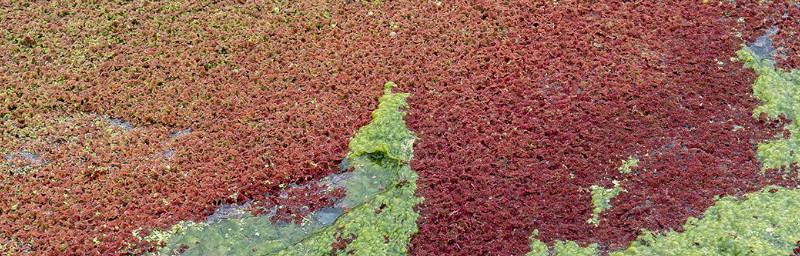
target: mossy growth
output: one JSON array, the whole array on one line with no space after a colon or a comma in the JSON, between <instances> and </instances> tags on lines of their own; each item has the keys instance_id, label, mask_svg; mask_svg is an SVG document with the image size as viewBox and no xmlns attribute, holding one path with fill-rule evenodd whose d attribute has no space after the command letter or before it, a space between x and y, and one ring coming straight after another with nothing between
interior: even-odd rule
<instances>
[{"instance_id":1,"label":"mossy growth","mask_svg":"<svg viewBox=\"0 0 800 256\"><path fill-rule=\"evenodd\" d=\"M322 223L313 223L309 225L292 223L278 224L271 223L267 217L247 215L243 217L222 220L214 223L204 223L182 222L165 231L154 231L144 239L159 244L166 244L158 251L158 255L170 255L185 250L184 255L258 255L274 253L297 243L322 227Z\"/></svg>"},{"instance_id":2,"label":"mossy growth","mask_svg":"<svg viewBox=\"0 0 800 256\"><path fill-rule=\"evenodd\" d=\"M531 250L525 256L585 256L598 255L598 245L593 243L585 247L579 245L573 241L557 241L553 242L552 251L545 243L538 240L538 230L534 230L531 236Z\"/></svg>"},{"instance_id":3,"label":"mossy growth","mask_svg":"<svg viewBox=\"0 0 800 256\"><path fill-rule=\"evenodd\" d=\"M777 187L768 187L760 191L748 194L744 200L731 197L725 197L717 201L714 205L707 209L701 218L690 217L680 233L672 231L662 235L657 235L650 232L645 232L624 251L609 253L613 256L632 255L790 255L800 237L800 190Z\"/></svg>"},{"instance_id":4,"label":"mossy growth","mask_svg":"<svg viewBox=\"0 0 800 256\"><path fill-rule=\"evenodd\" d=\"M409 161L413 154L413 142L415 137L411 131L406 128L404 120L405 114L404 110L407 106L406 99L409 94L401 93L392 93L391 89L397 86L392 82L387 82L384 86L384 94L379 100L379 108L372 113L372 121L367 125L361 128L349 142L350 152L348 157L353 158L366 154L370 154L377 153L384 156L388 159L404 162Z\"/></svg>"},{"instance_id":5,"label":"mossy growth","mask_svg":"<svg viewBox=\"0 0 800 256\"><path fill-rule=\"evenodd\" d=\"M347 193L341 204L351 208L348 212L338 217L332 225L313 220L299 224L289 223L271 223L266 216L248 216L232 219L227 219L211 224L182 223L165 232L156 232L144 239L166 243L158 254L169 254L180 250L186 255L323 255L351 253L358 255L406 255L411 235L417 232L416 221L419 215L412 208L423 200L415 196L417 174L410 169L409 162L413 154L412 146L416 136L406 128L404 120L407 94L390 92L396 84L389 82L384 87L386 92L379 100L378 109L373 112L371 122L358 130L350 142L350 152L343 161L345 165L354 169L352 175L345 183ZM333 247L337 241L347 241L343 246Z\"/></svg>"},{"instance_id":6,"label":"mossy growth","mask_svg":"<svg viewBox=\"0 0 800 256\"><path fill-rule=\"evenodd\" d=\"M626 160L622 160L622 164L618 167L618 171L623 174L627 174L632 172L638 165L639 159L634 156L629 156Z\"/></svg>"},{"instance_id":7,"label":"mossy growth","mask_svg":"<svg viewBox=\"0 0 800 256\"><path fill-rule=\"evenodd\" d=\"M762 164L762 170L773 169L787 170L800 161L800 126L798 122L800 118L800 70L783 71L777 68L771 60L759 57L750 49L746 47L737 52L738 60L744 63L745 67L754 70L758 76L753 86L753 94L762 104L755 108L753 114L755 118L765 115L771 119L776 119L782 116L791 122L784 128L790 133L786 139L781 133L776 139L758 144L756 155Z\"/></svg>"},{"instance_id":8,"label":"mossy growth","mask_svg":"<svg viewBox=\"0 0 800 256\"><path fill-rule=\"evenodd\" d=\"M598 254L598 245L593 243L585 247L582 247L573 241L556 241L553 246L553 255L560 256L589 256Z\"/></svg>"},{"instance_id":9,"label":"mossy growth","mask_svg":"<svg viewBox=\"0 0 800 256\"><path fill-rule=\"evenodd\" d=\"M528 256L549 256L549 249L546 243L543 242L538 239L538 230L534 230L531 234L530 239L529 237L530 245L530 251L525 255Z\"/></svg>"},{"instance_id":10,"label":"mossy growth","mask_svg":"<svg viewBox=\"0 0 800 256\"><path fill-rule=\"evenodd\" d=\"M592 217L586 221L589 223L598 226L600 222L600 214L611 207L610 201L620 193L626 191L620 187L620 183L617 180L613 181L614 186L611 188L605 188L600 186L594 185L590 186L591 191L593 208L592 213Z\"/></svg>"}]
</instances>

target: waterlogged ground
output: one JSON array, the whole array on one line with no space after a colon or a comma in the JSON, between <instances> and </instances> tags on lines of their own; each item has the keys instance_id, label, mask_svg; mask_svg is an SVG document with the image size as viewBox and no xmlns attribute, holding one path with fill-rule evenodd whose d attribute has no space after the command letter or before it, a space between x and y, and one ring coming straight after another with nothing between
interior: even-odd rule
<instances>
[{"instance_id":1,"label":"waterlogged ground","mask_svg":"<svg viewBox=\"0 0 800 256\"><path fill-rule=\"evenodd\" d=\"M729 255L800 255L800 197L798 190L800 83L800 3L789 1L578 2L574 1L133 1L95 2L73 1L0 1L0 253L12 255Z\"/></svg>"}]
</instances>

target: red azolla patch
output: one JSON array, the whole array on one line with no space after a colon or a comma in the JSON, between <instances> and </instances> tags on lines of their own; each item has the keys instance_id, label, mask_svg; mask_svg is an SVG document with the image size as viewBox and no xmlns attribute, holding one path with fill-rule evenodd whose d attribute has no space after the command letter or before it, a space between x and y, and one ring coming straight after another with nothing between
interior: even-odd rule
<instances>
[{"instance_id":1,"label":"red azolla patch","mask_svg":"<svg viewBox=\"0 0 800 256\"><path fill-rule=\"evenodd\" d=\"M612 3L560 3L507 5L478 3L471 6L445 3L446 7L466 12L474 27L457 29L474 32L468 37L478 43L458 60L459 71L442 77L425 87L411 87L410 126L420 136L412 166L420 175L418 194L427 199L420 207L420 230L413 242L414 254L487 254L520 255L528 251L528 236L537 228L543 241L574 240L582 244L597 242L604 248L619 249L635 238L641 228L653 230L679 229L687 217L701 213L712 203L715 195L742 194L769 184L797 184L772 173L760 176L758 162L753 156L755 146L781 129L782 124L764 123L750 117L755 103L749 94L754 75L729 59L741 46L777 22L771 13L786 6L772 6L687 3L667 6ZM611 180L621 180L626 191L610 202L614 206L602 216L599 228L587 223L591 215L590 185L611 186ZM630 155L641 159L634 174L621 175L616 168Z\"/></svg>"},{"instance_id":2,"label":"red azolla patch","mask_svg":"<svg viewBox=\"0 0 800 256\"><path fill-rule=\"evenodd\" d=\"M1 81L4 86L0 108L3 123L2 147L20 151L32 142L48 163L31 176L4 177L3 206L17 205L16 211L3 211L2 234L30 244L31 251L56 253L67 252L107 253L122 252L137 241L131 234L135 229L165 228L182 220L201 220L223 204L240 203L278 190L278 185L311 180L339 170L335 167L347 151L347 140L358 127L367 122L386 78L362 67L372 62L376 67L380 57L360 58L361 65L346 64L340 54L357 51L372 55L378 48L364 48L360 44L345 45L336 40L320 40L351 31L374 25L356 20L329 20L325 12L347 12L340 7L329 11L326 3L275 4L270 2L200 4L131 2L122 5L114 3L17 3L2 7L9 10L2 25L4 32ZM54 109L69 115L103 115L128 121L134 130L109 135L84 121L69 122L63 131L40 115ZM47 129L49 134L32 136L30 129ZM334 21L346 29L329 29ZM360 3L347 8L365 8Z\"/></svg>"},{"instance_id":3,"label":"red azolla patch","mask_svg":"<svg viewBox=\"0 0 800 256\"><path fill-rule=\"evenodd\" d=\"M32 252L79 252L96 253L123 249L125 239L131 241L131 231L139 226L158 225L151 220L140 216L156 214L163 220L177 220L188 217L173 209L183 206L182 202L170 204L166 185L178 180L176 171L169 168L169 163L161 154L170 143L155 143L167 137L164 129L152 128L139 128L127 130L106 117L87 114L69 114L56 112L39 115L36 120L42 125L36 128L31 138L5 140L11 149L18 149L41 162L37 165L30 165L30 170L24 173L2 172L0 188L3 197L0 215L0 229L16 246ZM170 210L176 214L168 216L160 214ZM160 182L146 182L149 178ZM131 210L128 205L137 206Z\"/></svg>"},{"instance_id":4,"label":"red azolla patch","mask_svg":"<svg viewBox=\"0 0 800 256\"><path fill-rule=\"evenodd\" d=\"M784 8L775 10L773 16L775 16L776 23L775 25L780 29L774 37L778 51L776 61L780 67L788 69L800 67L800 39L800 5L795 4Z\"/></svg>"}]
</instances>

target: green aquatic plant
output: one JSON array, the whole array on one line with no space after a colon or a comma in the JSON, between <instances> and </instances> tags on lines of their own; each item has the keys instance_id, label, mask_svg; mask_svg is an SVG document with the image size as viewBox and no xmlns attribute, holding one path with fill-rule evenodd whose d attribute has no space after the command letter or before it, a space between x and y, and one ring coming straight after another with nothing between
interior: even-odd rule
<instances>
[{"instance_id":1,"label":"green aquatic plant","mask_svg":"<svg viewBox=\"0 0 800 256\"><path fill-rule=\"evenodd\" d=\"M600 222L600 214L611 207L610 201L620 193L626 191L620 187L620 183L617 180L613 181L614 186L611 188L605 188L600 186L594 185L590 186L591 191L593 208L592 213L592 218L586 221L589 223L598 226Z\"/></svg>"},{"instance_id":2,"label":"green aquatic plant","mask_svg":"<svg viewBox=\"0 0 800 256\"><path fill-rule=\"evenodd\" d=\"M573 241L556 241L553 243L552 250L543 242L538 239L538 230L534 230L530 238L531 244L530 246L531 250L525 255L528 256L584 256L597 255L598 245L593 243L585 247L579 245Z\"/></svg>"},{"instance_id":3,"label":"green aquatic plant","mask_svg":"<svg viewBox=\"0 0 800 256\"><path fill-rule=\"evenodd\" d=\"M584 256L597 255L597 244L593 243L585 247L579 245L573 241L554 241L552 249L543 242L538 240L539 230L534 230L530 237L531 245L531 250L524 256L551 256L549 255L557 256Z\"/></svg>"},{"instance_id":4,"label":"green aquatic plant","mask_svg":"<svg viewBox=\"0 0 800 256\"><path fill-rule=\"evenodd\" d=\"M756 155L762 164L762 170L771 169L778 169L787 170L800 161L800 126L798 122L800 118L800 74L799 70L784 71L776 67L772 61L755 55L751 49L745 47L737 52L737 58L746 67L755 71L758 76L753 86L753 96L762 103L754 109L753 114L755 118L765 115L771 119L776 119L782 116L791 122L784 127L790 136L784 138L780 133L777 138L758 144Z\"/></svg>"},{"instance_id":5,"label":"green aquatic plant","mask_svg":"<svg viewBox=\"0 0 800 256\"><path fill-rule=\"evenodd\" d=\"M549 256L549 249L546 243L543 242L538 239L538 230L534 230L529 238L530 244L530 251L525 255L528 256Z\"/></svg>"},{"instance_id":6,"label":"green aquatic plant","mask_svg":"<svg viewBox=\"0 0 800 256\"><path fill-rule=\"evenodd\" d=\"M622 163L618 170L620 173L625 174L631 173L638 165L639 159L634 156L629 156L626 160L622 160Z\"/></svg>"},{"instance_id":7,"label":"green aquatic plant","mask_svg":"<svg viewBox=\"0 0 800 256\"><path fill-rule=\"evenodd\" d=\"M392 93L391 89L397 86L392 82L387 82L384 86L384 94L379 100L379 108L372 113L372 121L358 131L349 143L350 150L349 157L352 158L367 154L378 154L385 157L389 160L404 162L409 161L413 155L413 142L415 137L411 131L406 128L404 120L405 114L404 110L407 106L406 100L408 93Z\"/></svg>"},{"instance_id":8,"label":"green aquatic plant","mask_svg":"<svg viewBox=\"0 0 800 256\"><path fill-rule=\"evenodd\" d=\"M254 216L247 214L237 218L226 219L213 223L203 223L183 222L166 231L156 231L144 239L166 245L159 250L159 255L180 251L187 255L327 255L335 251L354 253L361 255L406 255L411 235L417 232L416 221L419 215L412 208L423 200L415 196L417 174L410 169L409 162L413 155L412 146L416 137L405 125L403 109L407 107L406 99L408 94L391 92L395 84L389 81L384 87L384 94L379 100L378 108L372 114L372 121L357 131L349 143L350 151L342 164L354 168L350 178L345 181L346 195L341 203L351 208L330 224L318 221L305 221L301 224L289 223L273 223L265 216ZM336 242L342 242L343 246L333 247Z\"/></svg>"},{"instance_id":9,"label":"green aquatic plant","mask_svg":"<svg viewBox=\"0 0 800 256\"><path fill-rule=\"evenodd\" d=\"M413 195L416 188L416 175L407 165L392 170L397 171L398 179L391 184L389 188L362 204L354 208L347 214L341 215L334 225L327 227L322 231L305 240L282 251L276 255L328 255L332 250L331 245L338 240L349 239L343 248L338 248L339 253L353 253L357 255L406 255L411 235L417 232L416 220L419 214L412 207L423 200Z\"/></svg>"},{"instance_id":10,"label":"green aquatic plant","mask_svg":"<svg viewBox=\"0 0 800 256\"><path fill-rule=\"evenodd\" d=\"M572 241L556 241L553 246L553 255L558 256L589 256L598 254L598 245L593 243L585 247L580 246L576 242Z\"/></svg>"},{"instance_id":11,"label":"green aquatic plant","mask_svg":"<svg viewBox=\"0 0 800 256\"><path fill-rule=\"evenodd\" d=\"M744 199L732 197L725 197L719 200L698 218L690 217L683 227L683 232L671 231L665 234L659 235L649 232L645 232L625 250L611 253L612 256L635 255L790 255L800 237L800 198L800 190L777 187L768 187L760 191L748 194Z\"/></svg>"}]
</instances>

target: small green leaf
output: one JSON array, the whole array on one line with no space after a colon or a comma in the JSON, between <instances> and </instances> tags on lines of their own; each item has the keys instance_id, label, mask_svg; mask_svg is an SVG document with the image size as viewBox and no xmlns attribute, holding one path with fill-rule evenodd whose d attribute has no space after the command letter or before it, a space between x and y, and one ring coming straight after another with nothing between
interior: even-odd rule
<instances>
[{"instance_id":1,"label":"small green leaf","mask_svg":"<svg viewBox=\"0 0 800 256\"><path fill-rule=\"evenodd\" d=\"M629 158L625 160L622 161L622 165L618 168L618 171L623 174L631 173L638 165L638 158L637 158L633 156L629 156Z\"/></svg>"},{"instance_id":2,"label":"small green leaf","mask_svg":"<svg viewBox=\"0 0 800 256\"><path fill-rule=\"evenodd\" d=\"M594 185L590 186L591 191L593 208L592 217L587 222L596 226L598 226L600 222L600 214L611 207L610 201L615 197L621 192L625 191L620 186L617 180L613 181L614 186L611 188L604 188L600 186Z\"/></svg>"}]
</instances>

